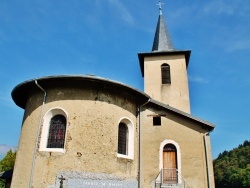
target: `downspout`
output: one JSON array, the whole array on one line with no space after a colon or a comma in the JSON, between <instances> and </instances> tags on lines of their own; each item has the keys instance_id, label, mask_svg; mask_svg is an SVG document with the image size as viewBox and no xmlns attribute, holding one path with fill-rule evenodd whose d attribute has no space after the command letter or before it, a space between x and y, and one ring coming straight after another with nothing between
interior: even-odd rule
<instances>
[{"instance_id":1,"label":"downspout","mask_svg":"<svg viewBox=\"0 0 250 188\"><path fill-rule=\"evenodd\" d=\"M210 179L210 173L209 162L208 158L207 145L206 136L209 136L209 134L211 131L208 132L203 135L204 144L205 156L206 168L207 180L208 188L211 188Z\"/></svg>"},{"instance_id":2,"label":"downspout","mask_svg":"<svg viewBox=\"0 0 250 188\"><path fill-rule=\"evenodd\" d=\"M29 188L32 188L33 178L34 171L35 161L36 154L38 145L39 133L41 127L42 119L43 112L46 99L46 97L47 95L45 90L38 84L37 80L35 80L35 83L38 87L40 89L44 92L43 102L42 104L42 108L40 114L39 122L36 135L36 139L34 148L33 155L31 170L30 180L29 184Z\"/></svg>"},{"instance_id":3,"label":"downspout","mask_svg":"<svg viewBox=\"0 0 250 188\"><path fill-rule=\"evenodd\" d=\"M150 97L147 102L143 104L138 108L139 112L139 155L138 168L139 172L138 174L139 178L137 179L139 179L138 184L138 188L140 188L141 184L141 118L140 116L141 112L141 108L150 102Z\"/></svg>"}]
</instances>

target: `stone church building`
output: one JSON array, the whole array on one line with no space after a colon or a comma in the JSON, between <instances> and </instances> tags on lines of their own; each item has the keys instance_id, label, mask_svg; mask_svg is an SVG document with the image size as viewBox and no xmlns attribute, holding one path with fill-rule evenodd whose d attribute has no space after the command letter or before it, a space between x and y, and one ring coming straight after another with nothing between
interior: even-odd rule
<instances>
[{"instance_id":1,"label":"stone church building","mask_svg":"<svg viewBox=\"0 0 250 188\"><path fill-rule=\"evenodd\" d=\"M191 51L187 50L177 50L173 48L160 7L160 12L155 34L152 51L137 54L144 82L144 92L138 90L121 83L94 76L69 75L44 77L23 82L16 86L12 92L12 97L16 105L24 109L24 115L11 188L17 188L108 188L112 187L125 188L159 188L164 187L214 188L214 181L211 150L209 133L214 129L214 125L190 114L190 106L187 70Z\"/></svg>"}]
</instances>

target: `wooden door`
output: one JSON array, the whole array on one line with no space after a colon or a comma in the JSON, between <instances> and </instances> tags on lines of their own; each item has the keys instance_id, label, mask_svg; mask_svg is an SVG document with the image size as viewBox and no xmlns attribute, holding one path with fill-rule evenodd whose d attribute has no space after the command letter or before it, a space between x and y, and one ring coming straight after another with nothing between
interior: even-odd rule
<instances>
[{"instance_id":1,"label":"wooden door","mask_svg":"<svg viewBox=\"0 0 250 188\"><path fill-rule=\"evenodd\" d=\"M163 153L163 183L177 183L177 154L175 146L171 144L167 144L164 148Z\"/></svg>"}]
</instances>

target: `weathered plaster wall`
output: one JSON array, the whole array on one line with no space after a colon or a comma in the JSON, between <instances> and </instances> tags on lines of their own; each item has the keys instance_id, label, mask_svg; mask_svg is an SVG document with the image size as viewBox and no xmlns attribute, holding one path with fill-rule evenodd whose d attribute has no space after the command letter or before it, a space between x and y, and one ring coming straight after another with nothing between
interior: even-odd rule
<instances>
[{"instance_id":1,"label":"weathered plaster wall","mask_svg":"<svg viewBox=\"0 0 250 188\"><path fill-rule=\"evenodd\" d=\"M58 187L60 174L66 178L65 183L72 187L79 179L88 177L92 180L101 178L102 182L94 182L115 185L128 185L136 187L138 182L138 142L139 126L137 122L138 97L126 90L96 84L70 85L66 87L59 85L55 88L51 86L55 83L44 89L47 91L47 97L42 116L52 109L57 108L63 109L67 115L67 126L66 141L64 152L47 152L39 150L41 132L39 132L39 138L34 163L34 173L31 178L31 170L37 132L39 125L42 106L43 93L39 90L31 90L27 101L21 134L12 184L12 188L29 187L30 180L32 180L32 186L36 188L53 188ZM140 118L141 126L141 172L140 170L141 187L145 188L150 187L161 169L161 159L160 146L164 141L169 140L173 141L178 144L180 153L180 172L186 181L194 188L203 188L207 187L207 178L204 145L204 133L207 133L198 122L191 120L161 107L155 105L153 106L148 106L150 110L144 110ZM117 157L117 143L118 127L119 121L123 118L127 118L134 124L134 159L128 159ZM153 126L153 114L166 114L166 117L162 117L162 126ZM209 158L209 168L211 176L213 175L212 164L212 158ZM210 145L210 138L207 136L208 155L211 156ZM80 183L86 185L93 182L81 181ZM41 125L40 131L44 127L42 118ZM119 184L123 179L125 184Z\"/></svg>"},{"instance_id":2,"label":"weathered plaster wall","mask_svg":"<svg viewBox=\"0 0 250 188\"><path fill-rule=\"evenodd\" d=\"M185 120L173 114L167 112L159 111L158 112L154 111L147 110L142 113L142 140L143 146L141 150L142 152L142 187L149 188L152 183L156 178L163 166L160 165L160 158L162 158L162 153L159 152L161 143L165 140L171 140L175 142L179 145L180 149L180 165L182 165L177 168L181 169L180 173L189 185L193 188L207 188L207 179L205 158L204 143L203 137L205 132L201 127L193 122ZM161 126L153 126L153 119L152 114L166 114L166 117L161 117L162 121Z\"/></svg>"},{"instance_id":3,"label":"weathered plaster wall","mask_svg":"<svg viewBox=\"0 0 250 188\"><path fill-rule=\"evenodd\" d=\"M135 135L134 142L134 146L138 145L136 117L136 99L128 93L121 91L114 92L107 90L98 90L89 86L89 88L69 88L47 89L47 98L43 113L44 114L51 109L60 107L68 113L65 151L64 153L37 151L34 163L33 187L42 188L55 185L57 174L66 171L70 171L87 172L111 174L124 179L137 179L138 167L138 152L135 146L134 159L117 158L117 145L118 125L121 118L128 118L133 122ZM31 94L26 107L24 120L21 134L12 184L12 188L27 187L29 185L32 162L32 154L34 150L34 145L36 138L36 133L39 122L43 92Z\"/></svg>"},{"instance_id":4,"label":"weathered plaster wall","mask_svg":"<svg viewBox=\"0 0 250 188\"><path fill-rule=\"evenodd\" d=\"M11 187L15 188L20 187L29 187L29 183L32 163L33 157L33 153L35 145L37 129L39 124L39 119L41 110L40 108L32 109L32 115L28 113L31 109L32 104L38 106L42 104L42 95L38 95L36 93L33 97L28 99L31 104L26 106L25 114L24 115L23 124L21 130L19 141L16 158Z\"/></svg>"},{"instance_id":5,"label":"weathered plaster wall","mask_svg":"<svg viewBox=\"0 0 250 188\"><path fill-rule=\"evenodd\" d=\"M185 112L190 113L189 90L188 85L187 70L186 63L184 55L176 55L168 56L164 56L150 57L146 57L144 61L144 89L146 93L154 99L162 102ZM171 80L171 84L161 84L161 65L166 62L170 67Z\"/></svg>"}]
</instances>

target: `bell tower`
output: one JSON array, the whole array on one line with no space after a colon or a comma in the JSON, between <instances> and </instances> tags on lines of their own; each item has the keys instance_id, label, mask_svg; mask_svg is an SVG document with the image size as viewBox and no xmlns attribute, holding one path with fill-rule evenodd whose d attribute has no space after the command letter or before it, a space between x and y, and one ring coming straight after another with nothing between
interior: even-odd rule
<instances>
[{"instance_id":1,"label":"bell tower","mask_svg":"<svg viewBox=\"0 0 250 188\"><path fill-rule=\"evenodd\" d=\"M139 53L138 56L142 75L144 78L144 92L148 94L152 98L163 103L183 111L190 114L190 107L189 92L187 70L188 65L191 52L190 50L178 50L174 49L170 36L167 29L166 23L162 14L162 4L159 0L159 15L152 48L152 52Z\"/></svg>"}]
</instances>

